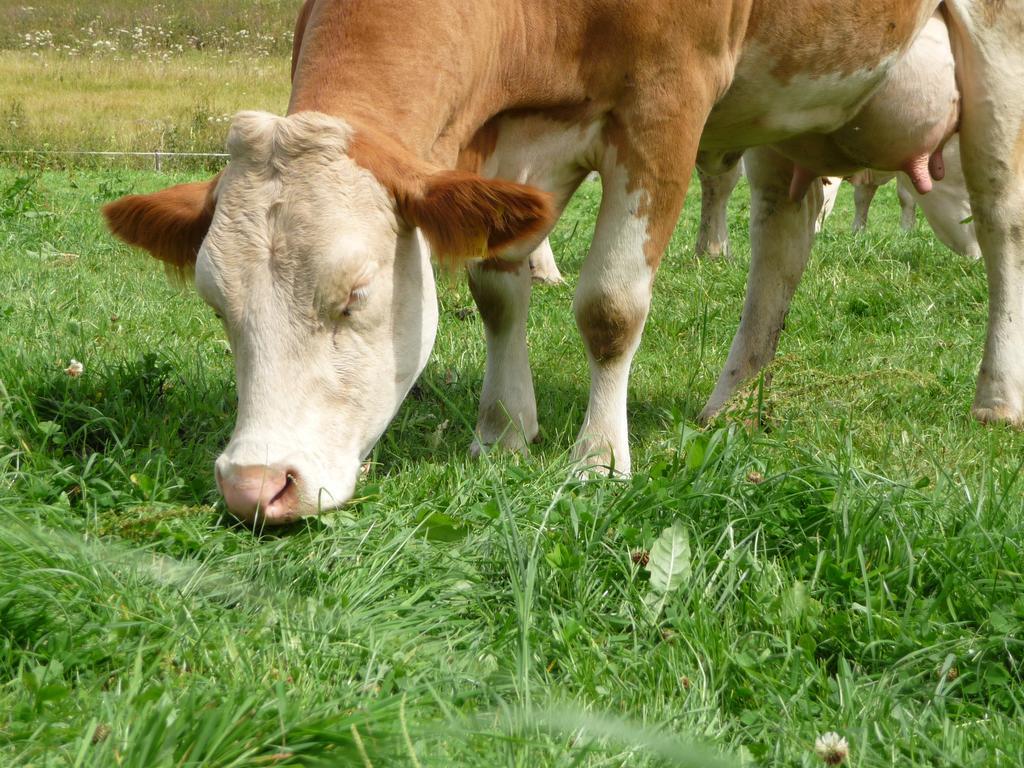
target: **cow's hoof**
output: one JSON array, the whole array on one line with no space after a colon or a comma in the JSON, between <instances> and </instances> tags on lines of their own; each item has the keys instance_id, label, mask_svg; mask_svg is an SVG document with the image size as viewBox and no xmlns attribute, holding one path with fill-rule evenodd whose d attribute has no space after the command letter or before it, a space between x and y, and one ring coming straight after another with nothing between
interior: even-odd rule
<instances>
[{"instance_id":1,"label":"cow's hoof","mask_svg":"<svg viewBox=\"0 0 1024 768\"><path fill-rule=\"evenodd\" d=\"M531 280L535 284L558 285L565 282L552 257L547 259L530 259Z\"/></svg>"},{"instance_id":2,"label":"cow's hoof","mask_svg":"<svg viewBox=\"0 0 1024 768\"><path fill-rule=\"evenodd\" d=\"M713 422L725 409L726 405L729 401L729 397L724 397L713 394L706 403L704 407L696 418L696 423L702 427L706 426ZM734 394L735 390L729 394Z\"/></svg>"},{"instance_id":3,"label":"cow's hoof","mask_svg":"<svg viewBox=\"0 0 1024 768\"><path fill-rule=\"evenodd\" d=\"M720 411L720 407L712 407L708 404L697 416L696 421L699 426L704 427L711 423L717 416Z\"/></svg>"},{"instance_id":4,"label":"cow's hoof","mask_svg":"<svg viewBox=\"0 0 1024 768\"><path fill-rule=\"evenodd\" d=\"M1002 424L1017 428L1024 428L1024 416L1019 409L1000 404L989 406L976 405L971 408L972 416L982 424L991 425Z\"/></svg>"},{"instance_id":5,"label":"cow's hoof","mask_svg":"<svg viewBox=\"0 0 1024 768\"><path fill-rule=\"evenodd\" d=\"M535 434L531 439L527 440L525 434L511 426L505 433L491 437L483 436L478 432L475 436L469 448L469 454L471 458L478 459L484 454L497 450L529 455L529 444L539 442L539 434Z\"/></svg>"},{"instance_id":6,"label":"cow's hoof","mask_svg":"<svg viewBox=\"0 0 1024 768\"><path fill-rule=\"evenodd\" d=\"M631 473L631 461L628 448L618 451L613 450L607 442L587 440L579 440L573 450L571 459L576 466L577 476L581 479L595 479L607 477L628 477Z\"/></svg>"},{"instance_id":7,"label":"cow's hoof","mask_svg":"<svg viewBox=\"0 0 1024 768\"><path fill-rule=\"evenodd\" d=\"M714 260L731 258L732 254L728 242L716 243L698 244L695 249L695 255L699 258Z\"/></svg>"},{"instance_id":8,"label":"cow's hoof","mask_svg":"<svg viewBox=\"0 0 1024 768\"><path fill-rule=\"evenodd\" d=\"M534 272L531 276L532 282L535 284L552 285L563 285L565 282L560 273L555 274Z\"/></svg>"}]
</instances>

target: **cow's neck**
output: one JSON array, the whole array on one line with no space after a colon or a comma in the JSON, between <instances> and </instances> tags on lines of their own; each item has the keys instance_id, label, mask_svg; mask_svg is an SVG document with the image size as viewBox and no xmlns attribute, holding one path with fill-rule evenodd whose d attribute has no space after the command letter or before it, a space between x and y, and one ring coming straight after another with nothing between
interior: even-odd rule
<instances>
[{"instance_id":1,"label":"cow's neck","mask_svg":"<svg viewBox=\"0 0 1024 768\"><path fill-rule=\"evenodd\" d=\"M421 0L351 0L345 3L323 2L316 5L306 30L295 73L289 111L314 110L342 117L354 125L387 134L421 158L452 164L458 151L486 119L506 107L499 82L503 56L510 56L509 45L502 45L500 24L494 24L490 3L472 3L459 12L451 3Z\"/></svg>"}]
</instances>

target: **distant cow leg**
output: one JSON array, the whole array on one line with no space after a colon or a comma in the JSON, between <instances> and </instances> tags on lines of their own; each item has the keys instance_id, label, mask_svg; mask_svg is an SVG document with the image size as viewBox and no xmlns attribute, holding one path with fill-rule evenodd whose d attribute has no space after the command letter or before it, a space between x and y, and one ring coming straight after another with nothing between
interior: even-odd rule
<instances>
[{"instance_id":1,"label":"distant cow leg","mask_svg":"<svg viewBox=\"0 0 1024 768\"><path fill-rule=\"evenodd\" d=\"M862 231L866 228L871 204L878 190L879 186L871 183L854 183L854 191L855 213L851 228L851 232L855 234Z\"/></svg>"},{"instance_id":2,"label":"distant cow leg","mask_svg":"<svg viewBox=\"0 0 1024 768\"><path fill-rule=\"evenodd\" d=\"M730 197L736 186L741 175L742 163L737 163L734 168L719 175L710 175L698 169L698 175L701 185L701 215L695 254L699 257L727 257L729 253L727 210Z\"/></svg>"},{"instance_id":3,"label":"distant cow leg","mask_svg":"<svg viewBox=\"0 0 1024 768\"><path fill-rule=\"evenodd\" d=\"M545 239L530 255L528 259L533 282L545 284L560 284L564 282L555 260L549 237Z\"/></svg>"},{"instance_id":4,"label":"distant cow leg","mask_svg":"<svg viewBox=\"0 0 1024 768\"><path fill-rule=\"evenodd\" d=\"M538 434L537 410L528 354L526 333L531 287L531 273L527 259L509 264L487 263L469 268L469 284L484 324L487 347L487 361L480 401L475 438L470 452L476 456L487 446L495 444L514 450L523 450Z\"/></svg>"},{"instance_id":5,"label":"distant cow leg","mask_svg":"<svg viewBox=\"0 0 1024 768\"><path fill-rule=\"evenodd\" d=\"M751 188L751 223L750 227L752 254L747 285L747 293L740 325L732 343L728 358L714 391L698 419L704 423L716 415L742 382L755 375L773 359L790 302L804 271L813 241L815 223L823 198L821 180L816 180L802 201L794 203L789 198L789 187L794 165L769 148L758 148L745 154L746 171Z\"/></svg>"},{"instance_id":6,"label":"distant cow leg","mask_svg":"<svg viewBox=\"0 0 1024 768\"><path fill-rule=\"evenodd\" d=\"M962 2L951 3L963 103L960 142L963 168L971 198L976 233L985 259L989 290L989 307L987 336L972 412L982 422L1002 422L1024 427L1024 90L1024 2Z\"/></svg>"},{"instance_id":7,"label":"distant cow leg","mask_svg":"<svg viewBox=\"0 0 1024 768\"><path fill-rule=\"evenodd\" d=\"M904 183L901 176L897 181L897 193L901 210L901 221L900 225L902 230L907 231L914 230L916 223L916 202L912 192Z\"/></svg>"},{"instance_id":8,"label":"distant cow leg","mask_svg":"<svg viewBox=\"0 0 1024 768\"><path fill-rule=\"evenodd\" d=\"M843 179L840 177L829 177L822 180L823 188L823 201L815 223L815 233L821 232L824 227L825 221L831 214L834 208Z\"/></svg>"}]
</instances>

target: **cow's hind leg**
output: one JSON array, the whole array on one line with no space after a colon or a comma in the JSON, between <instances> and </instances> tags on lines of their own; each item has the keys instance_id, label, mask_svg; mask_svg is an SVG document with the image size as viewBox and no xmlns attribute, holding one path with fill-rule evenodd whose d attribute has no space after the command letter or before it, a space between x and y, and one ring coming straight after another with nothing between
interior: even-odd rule
<instances>
[{"instance_id":1,"label":"cow's hind leg","mask_svg":"<svg viewBox=\"0 0 1024 768\"><path fill-rule=\"evenodd\" d=\"M1024 87L1024 1L1000 3L962 0L950 3L958 58L958 80L962 88L962 111L960 141L963 168L971 198L975 228L985 261L989 288L989 306L987 335L972 412L981 421L1024 425Z\"/></svg>"},{"instance_id":2,"label":"cow's hind leg","mask_svg":"<svg viewBox=\"0 0 1024 768\"><path fill-rule=\"evenodd\" d=\"M712 175L698 169L698 175L701 185L701 215L697 241L695 247L695 255L702 257L727 257L729 253L729 239L727 214L729 199L739 180L742 169L742 163L737 163L733 168L720 175Z\"/></svg>"},{"instance_id":3,"label":"cow's hind leg","mask_svg":"<svg viewBox=\"0 0 1024 768\"><path fill-rule=\"evenodd\" d=\"M529 263L533 282L537 283L555 285L563 283L563 278L557 266L549 238L545 238L542 242L529 256Z\"/></svg>"},{"instance_id":4,"label":"cow's hind leg","mask_svg":"<svg viewBox=\"0 0 1024 768\"><path fill-rule=\"evenodd\" d=\"M916 202L913 193L907 186L902 177L897 180L897 193L901 210L901 221L900 225L902 230L909 231L914 229L916 224Z\"/></svg>"},{"instance_id":5,"label":"cow's hind leg","mask_svg":"<svg viewBox=\"0 0 1024 768\"><path fill-rule=\"evenodd\" d=\"M851 227L851 231L854 235L866 229L871 204L877 192L879 186L871 183L854 183L855 214Z\"/></svg>"},{"instance_id":6,"label":"cow's hind leg","mask_svg":"<svg viewBox=\"0 0 1024 768\"><path fill-rule=\"evenodd\" d=\"M843 179L840 177L827 177L822 179L822 203L815 222L815 234L820 233L823 229L826 221L833 211L840 189Z\"/></svg>"},{"instance_id":7,"label":"cow's hind leg","mask_svg":"<svg viewBox=\"0 0 1024 768\"><path fill-rule=\"evenodd\" d=\"M699 421L706 422L716 415L743 382L756 374L773 359L790 302L803 274L813 241L816 219L822 203L822 184L817 179L801 202L792 202L789 197L789 187L794 165L768 147L747 151L745 158L746 171L751 188L751 220L750 229L752 253L747 285L747 293L740 324L732 343L727 361L711 397L699 417Z\"/></svg>"},{"instance_id":8,"label":"cow's hind leg","mask_svg":"<svg viewBox=\"0 0 1024 768\"><path fill-rule=\"evenodd\" d=\"M526 332L531 288L531 273L527 258L514 262L486 262L469 268L469 284L484 324L487 348L487 360L479 408L475 439L470 452L477 456L485 447L496 444L515 450L524 450L538 435L537 411L532 376L529 363Z\"/></svg>"}]
</instances>

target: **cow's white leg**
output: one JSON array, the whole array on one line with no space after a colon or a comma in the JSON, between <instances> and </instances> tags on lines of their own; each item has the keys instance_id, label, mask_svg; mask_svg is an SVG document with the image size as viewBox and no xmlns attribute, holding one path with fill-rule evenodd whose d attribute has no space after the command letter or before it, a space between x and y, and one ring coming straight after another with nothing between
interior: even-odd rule
<instances>
[{"instance_id":1,"label":"cow's white leg","mask_svg":"<svg viewBox=\"0 0 1024 768\"><path fill-rule=\"evenodd\" d=\"M591 378L588 408L572 455L592 468L603 467L625 475L631 471L627 418L627 390L631 363L639 343L648 312L654 274L678 218L694 166L697 144L706 113L687 115L694 121L665 136L653 131L636 130L634 135L657 140L650 153L622 138L628 162L623 162L616 144L606 148L601 162L602 200L591 248L582 266L574 301L575 318L586 348ZM664 152L664 141L675 141L676 152Z\"/></svg>"},{"instance_id":2,"label":"cow's white leg","mask_svg":"<svg viewBox=\"0 0 1024 768\"><path fill-rule=\"evenodd\" d=\"M588 408L574 450L574 459L622 473L630 473L631 461L628 441L627 392L631 362L640 341L649 307L654 269L648 262L644 247L649 223L642 213L646 192L642 190L628 191L628 173L612 160L602 172L603 195L591 248L582 266L573 306L577 324L586 346L591 379Z\"/></svg>"},{"instance_id":3,"label":"cow's white leg","mask_svg":"<svg viewBox=\"0 0 1024 768\"><path fill-rule=\"evenodd\" d=\"M696 256L719 257L727 257L729 253L727 210L730 197L737 184L741 174L741 163L737 163L734 168L719 175L710 175L698 169L698 175L701 185L701 218L695 250Z\"/></svg>"},{"instance_id":4,"label":"cow's white leg","mask_svg":"<svg viewBox=\"0 0 1024 768\"><path fill-rule=\"evenodd\" d=\"M755 375L773 359L790 302L804 271L813 241L815 222L822 203L822 186L820 180L815 181L802 201L794 203L789 199L789 187L794 165L768 147L747 151L745 158L746 170L751 189L751 242L752 252L745 303L740 324L731 346L728 359L709 400L699 417L702 422L710 420L724 405L743 381Z\"/></svg>"},{"instance_id":5,"label":"cow's white leg","mask_svg":"<svg viewBox=\"0 0 1024 768\"><path fill-rule=\"evenodd\" d=\"M1002 422L1024 426L1024 89L1024 2L966 2L951 2L963 104L960 137L962 164L971 198L976 233L985 259L989 290L989 307L987 336L972 411L981 422Z\"/></svg>"},{"instance_id":6,"label":"cow's white leg","mask_svg":"<svg viewBox=\"0 0 1024 768\"><path fill-rule=\"evenodd\" d=\"M545 238L542 243L529 255L529 262L532 279L535 283L554 284L560 284L564 282L555 260L549 238Z\"/></svg>"},{"instance_id":7,"label":"cow's white leg","mask_svg":"<svg viewBox=\"0 0 1024 768\"><path fill-rule=\"evenodd\" d=\"M916 202L911 190L906 188L906 184L909 184L909 180L905 183L902 177L897 180L897 193L901 210L901 216L900 225L902 230L909 231L915 228L916 222Z\"/></svg>"},{"instance_id":8,"label":"cow's white leg","mask_svg":"<svg viewBox=\"0 0 1024 768\"><path fill-rule=\"evenodd\" d=\"M840 177L829 177L822 180L823 186L822 192L823 196L823 201L815 223L815 233L821 232L824 226L825 221L830 215L834 208L843 179Z\"/></svg>"},{"instance_id":9,"label":"cow's white leg","mask_svg":"<svg viewBox=\"0 0 1024 768\"><path fill-rule=\"evenodd\" d=\"M864 230L867 225L869 211L872 201L876 194L879 186L869 183L854 183L854 190L855 213L851 228L851 232L855 234Z\"/></svg>"},{"instance_id":10,"label":"cow's white leg","mask_svg":"<svg viewBox=\"0 0 1024 768\"><path fill-rule=\"evenodd\" d=\"M524 450L538 435L537 413L534 390L528 355L526 332L531 286L531 275L528 262L524 259L510 264L495 262L472 266L469 271L469 284L484 324L487 348L487 360L479 408L475 438L470 453L477 456L486 446L497 444L515 450Z\"/></svg>"}]
</instances>

